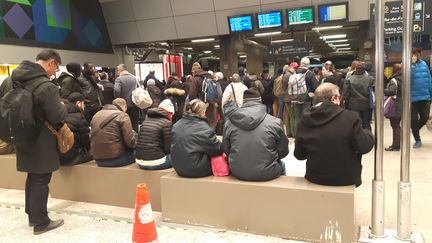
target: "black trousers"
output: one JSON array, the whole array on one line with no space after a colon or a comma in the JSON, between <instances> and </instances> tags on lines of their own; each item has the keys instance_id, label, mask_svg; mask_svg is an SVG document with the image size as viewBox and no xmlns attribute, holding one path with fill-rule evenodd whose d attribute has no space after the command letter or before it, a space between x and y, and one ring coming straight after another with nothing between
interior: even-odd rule
<instances>
[{"instance_id":1,"label":"black trousers","mask_svg":"<svg viewBox=\"0 0 432 243\"><path fill-rule=\"evenodd\" d=\"M430 108L430 101L420 101L418 102L413 102L411 105L411 125L412 133L416 141L420 141L421 140L419 132L421 128L425 125L428 120L429 116Z\"/></svg>"},{"instance_id":2,"label":"black trousers","mask_svg":"<svg viewBox=\"0 0 432 243\"><path fill-rule=\"evenodd\" d=\"M30 223L40 226L47 224L51 221L48 216L47 207L49 189L48 185L49 185L51 179L52 173L40 174L28 173L26 182L25 191L25 211L28 215Z\"/></svg>"},{"instance_id":3,"label":"black trousers","mask_svg":"<svg viewBox=\"0 0 432 243\"><path fill-rule=\"evenodd\" d=\"M135 130L138 134L138 129L139 117L140 109L138 107L134 106L135 107L128 107L126 113L129 115L131 122L133 130Z\"/></svg>"}]
</instances>

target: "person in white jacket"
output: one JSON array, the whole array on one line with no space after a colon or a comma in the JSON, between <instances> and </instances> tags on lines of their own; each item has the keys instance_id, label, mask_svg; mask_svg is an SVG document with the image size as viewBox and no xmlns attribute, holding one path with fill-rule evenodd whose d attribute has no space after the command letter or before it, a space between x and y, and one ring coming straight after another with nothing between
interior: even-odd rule
<instances>
[{"instance_id":1,"label":"person in white jacket","mask_svg":"<svg viewBox=\"0 0 432 243\"><path fill-rule=\"evenodd\" d=\"M222 107L224 107L224 105L230 101L234 101L234 92L235 94L235 101L240 108L243 104L243 95L244 91L248 89L245 85L240 82L240 78L239 74L233 74L232 78L232 82L227 86L223 94L222 99Z\"/></svg>"}]
</instances>

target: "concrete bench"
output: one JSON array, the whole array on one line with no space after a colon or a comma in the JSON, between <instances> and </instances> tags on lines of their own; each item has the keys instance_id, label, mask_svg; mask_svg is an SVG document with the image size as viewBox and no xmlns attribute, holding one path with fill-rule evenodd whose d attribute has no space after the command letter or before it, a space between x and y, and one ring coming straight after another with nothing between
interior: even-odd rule
<instances>
[{"instance_id":1,"label":"concrete bench","mask_svg":"<svg viewBox=\"0 0 432 243\"><path fill-rule=\"evenodd\" d=\"M16 155L14 154L8 154L6 155L0 155L0 188L8 189L23 190L24 190L25 186L25 183L27 175L26 173L18 172L17 173L16 164Z\"/></svg>"},{"instance_id":2,"label":"concrete bench","mask_svg":"<svg viewBox=\"0 0 432 243\"><path fill-rule=\"evenodd\" d=\"M54 173L50 186L50 190L52 197L62 199L76 201L110 205L115 206L133 208L135 207L136 185L142 183L146 183L148 189L153 211L161 211L160 177L173 171L173 169L149 171L140 169L135 163L127 166L111 168L97 166L95 161L91 161L83 164L72 166L62 166L60 170Z\"/></svg>"},{"instance_id":3,"label":"concrete bench","mask_svg":"<svg viewBox=\"0 0 432 243\"><path fill-rule=\"evenodd\" d=\"M275 236L285 238L310 242L357 242L357 229L355 225L355 186L334 187L317 185L309 182L301 177L290 177L284 176L268 182L248 182L240 181L232 177L210 177L195 179L181 178L174 172L161 177L162 197L162 217L165 222L206 226L251 233Z\"/></svg>"}]
</instances>

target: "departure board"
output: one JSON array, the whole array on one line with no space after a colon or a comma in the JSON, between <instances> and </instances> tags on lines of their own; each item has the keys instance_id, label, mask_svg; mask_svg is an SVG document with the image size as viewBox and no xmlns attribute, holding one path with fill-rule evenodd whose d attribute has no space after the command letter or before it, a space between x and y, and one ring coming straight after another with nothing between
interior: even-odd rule
<instances>
[{"instance_id":1,"label":"departure board","mask_svg":"<svg viewBox=\"0 0 432 243\"><path fill-rule=\"evenodd\" d=\"M273 11L275 12L259 13L257 15L258 29L264 29L273 28L277 28L282 26L282 15L281 11Z\"/></svg>"},{"instance_id":2,"label":"departure board","mask_svg":"<svg viewBox=\"0 0 432 243\"><path fill-rule=\"evenodd\" d=\"M312 7L306 7L294 9L288 9L287 11L288 21L288 25L294 25L309 24L314 23L314 7L310 6Z\"/></svg>"},{"instance_id":3,"label":"departure board","mask_svg":"<svg viewBox=\"0 0 432 243\"><path fill-rule=\"evenodd\" d=\"M253 29L252 15L241 15L243 16L228 17L229 25L230 32L231 32L252 31Z\"/></svg>"},{"instance_id":4,"label":"departure board","mask_svg":"<svg viewBox=\"0 0 432 243\"><path fill-rule=\"evenodd\" d=\"M319 22L322 23L337 21L347 20L348 18L348 7L347 3L340 3L342 4L326 5L320 5L319 8Z\"/></svg>"}]
</instances>

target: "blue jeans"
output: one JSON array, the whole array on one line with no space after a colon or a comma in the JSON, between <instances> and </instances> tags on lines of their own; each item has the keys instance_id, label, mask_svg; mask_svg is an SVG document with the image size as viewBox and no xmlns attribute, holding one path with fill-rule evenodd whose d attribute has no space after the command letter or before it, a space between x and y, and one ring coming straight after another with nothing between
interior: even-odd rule
<instances>
[{"instance_id":1,"label":"blue jeans","mask_svg":"<svg viewBox=\"0 0 432 243\"><path fill-rule=\"evenodd\" d=\"M97 165L101 167L120 167L125 166L131 164L135 162L135 152L134 150L132 151L128 151L119 157L112 159L96 160Z\"/></svg>"},{"instance_id":2,"label":"blue jeans","mask_svg":"<svg viewBox=\"0 0 432 243\"><path fill-rule=\"evenodd\" d=\"M147 166L139 165L140 168L146 170L162 170L170 168L172 168L171 156L169 153L166 157L165 163L155 166Z\"/></svg>"},{"instance_id":3,"label":"blue jeans","mask_svg":"<svg viewBox=\"0 0 432 243\"><path fill-rule=\"evenodd\" d=\"M283 120L284 105L284 101L283 98L277 98L278 100L278 115L277 117L282 120Z\"/></svg>"}]
</instances>

